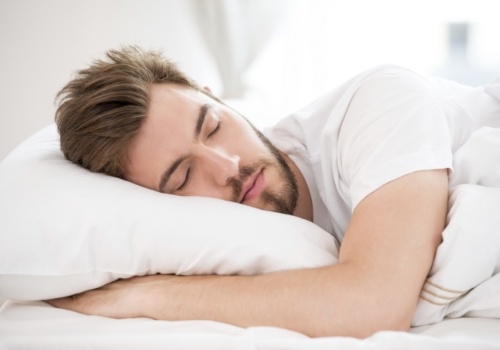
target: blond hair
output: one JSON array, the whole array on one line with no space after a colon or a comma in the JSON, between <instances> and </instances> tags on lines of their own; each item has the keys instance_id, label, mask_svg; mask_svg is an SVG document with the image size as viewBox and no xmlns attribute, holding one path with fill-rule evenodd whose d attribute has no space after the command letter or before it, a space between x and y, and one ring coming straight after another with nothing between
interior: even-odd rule
<instances>
[{"instance_id":1,"label":"blond hair","mask_svg":"<svg viewBox=\"0 0 500 350\"><path fill-rule=\"evenodd\" d=\"M124 179L128 162L127 155L129 145L137 134L146 117L149 101L150 91L152 84L171 83L189 87L199 91L206 92L177 68L175 64L164 58L160 52L143 50L133 45L121 49L108 51L104 59L95 61L88 68L78 71L76 75L57 95L58 106L55 117L60 136L61 148L66 158L93 172L99 172Z\"/></svg>"}]
</instances>

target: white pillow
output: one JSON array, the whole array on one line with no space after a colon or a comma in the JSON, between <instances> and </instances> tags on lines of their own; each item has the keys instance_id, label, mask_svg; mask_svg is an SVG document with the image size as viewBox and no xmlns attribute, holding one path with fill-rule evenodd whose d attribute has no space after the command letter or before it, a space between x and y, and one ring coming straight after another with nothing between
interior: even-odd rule
<instances>
[{"instance_id":1,"label":"white pillow","mask_svg":"<svg viewBox=\"0 0 500 350\"><path fill-rule=\"evenodd\" d=\"M60 297L96 288L119 278L150 274L256 274L287 269L322 266L337 263L338 247L333 237L314 224L292 216L268 212L229 202L207 198L170 196L146 189L119 179L89 172L65 159L59 149L59 137L54 123L31 137L10 154L0 165L0 296L22 300L39 300Z\"/></svg>"}]
</instances>

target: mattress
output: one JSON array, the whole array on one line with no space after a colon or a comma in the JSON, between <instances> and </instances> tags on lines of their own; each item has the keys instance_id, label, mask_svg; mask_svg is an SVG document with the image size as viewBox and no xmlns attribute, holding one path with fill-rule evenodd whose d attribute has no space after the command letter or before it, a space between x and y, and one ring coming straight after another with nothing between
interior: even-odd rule
<instances>
[{"instance_id":1,"label":"mattress","mask_svg":"<svg viewBox=\"0 0 500 350\"><path fill-rule=\"evenodd\" d=\"M103 317L83 315L70 311L55 308L43 302L19 302L9 301L4 304L0 313L0 349L7 349L149 349L257 349L261 350L296 349L312 350L329 349L451 349L500 349L500 319L484 318L468 318L446 319L433 325L412 328L409 332L381 331L366 339L339 337L310 338L302 334L278 328L268 327L251 327L245 329L222 323L210 321L159 321L145 318L125 319L120 320Z\"/></svg>"}]
</instances>

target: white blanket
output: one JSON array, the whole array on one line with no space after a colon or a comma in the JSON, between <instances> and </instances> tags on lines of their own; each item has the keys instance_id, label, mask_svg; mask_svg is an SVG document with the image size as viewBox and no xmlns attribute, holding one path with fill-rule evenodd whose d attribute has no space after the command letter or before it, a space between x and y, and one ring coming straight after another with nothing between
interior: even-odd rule
<instances>
[{"instance_id":1,"label":"white blanket","mask_svg":"<svg viewBox=\"0 0 500 350\"><path fill-rule=\"evenodd\" d=\"M429 324L439 322L445 317L479 316L500 318L500 129L485 128L477 131L471 138L456 154L454 172L450 178L451 194L446 228L443 234L443 241L438 249L432 269L422 291L413 322L414 326Z\"/></svg>"},{"instance_id":2,"label":"white blanket","mask_svg":"<svg viewBox=\"0 0 500 350\"><path fill-rule=\"evenodd\" d=\"M422 290L413 323L415 326L439 322L445 317L454 317L480 315L500 318L500 188L491 188L475 185L462 185L453 190L450 202L453 203L448 215L448 225L443 234L443 241L438 249L434 263L429 276Z\"/></svg>"}]
</instances>

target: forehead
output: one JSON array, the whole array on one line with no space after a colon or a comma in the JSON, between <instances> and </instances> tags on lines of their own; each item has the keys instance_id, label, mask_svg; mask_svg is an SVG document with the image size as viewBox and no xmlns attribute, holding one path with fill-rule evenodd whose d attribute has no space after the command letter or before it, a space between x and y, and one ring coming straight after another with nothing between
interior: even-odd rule
<instances>
[{"instance_id":1,"label":"forehead","mask_svg":"<svg viewBox=\"0 0 500 350\"><path fill-rule=\"evenodd\" d=\"M154 189L158 180L158 174L162 172L165 164L171 161L177 156L185 151L187 144L193 136L194 128L200 107L208 102L215 103L212 99L203 93L190 88L172 84L156 84L151 87L150 100L146 118L138 133L129 146L128 155L128 166L126 178L131 181L146 187Z\"/></svg>"},{"instance_id":2,"label":"forehead","mask_svg":"<svg viewBox=\"0 0 500 350\"><path fill-rule=\"evenodd\" d=\"M145 123L157 121L157 119L167 117L174 114L180 117L179 113L187 113L193 111L199 107L199 105L211 100L208 96L200 92L189 87L173 84L153 84L150 90L150 97L146 120ZM184 115L185 117L190 115Z\"/></svg>"}]
</instances>

